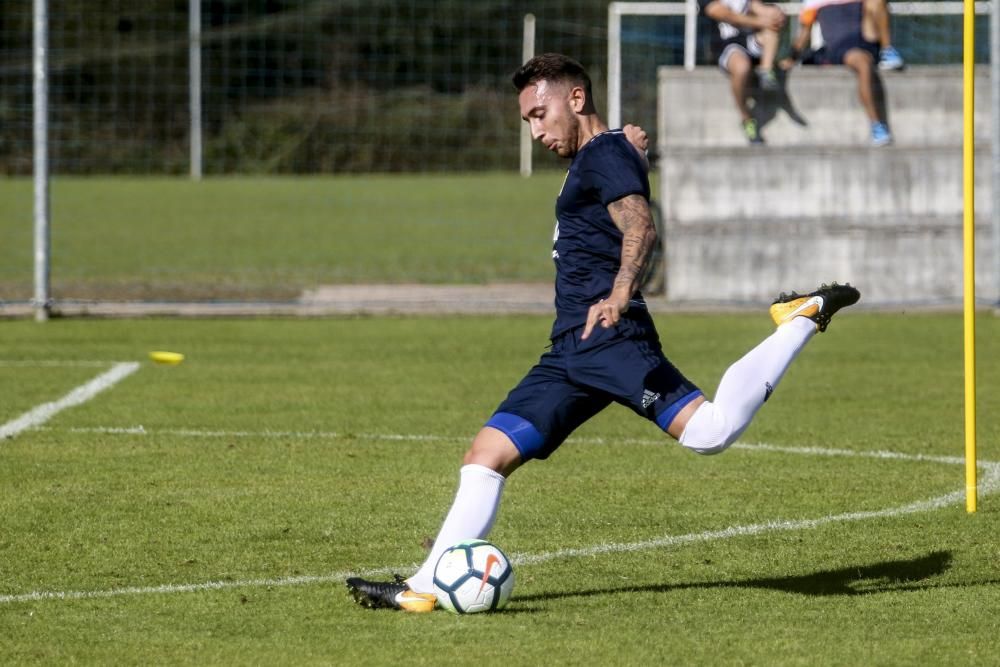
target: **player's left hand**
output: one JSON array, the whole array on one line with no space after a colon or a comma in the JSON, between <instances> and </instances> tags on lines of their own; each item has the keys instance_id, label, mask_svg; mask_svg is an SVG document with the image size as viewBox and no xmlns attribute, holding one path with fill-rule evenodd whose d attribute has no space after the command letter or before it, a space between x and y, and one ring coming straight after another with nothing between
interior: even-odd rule
<instances>
[{"instance_id":1,"label":"player's left hand","mask_svg":"<svg viewBox=\"0 0 1000 667\"><path fill-rule=\"evenodd\" d=\"M636 150L643 164L645 171L648 173L650 165L647 152L649 141L648 135L641 126L631 124L627 124L622 128L626 137Z\"/></svg>"},{"instance_id":2,"label":"player's left hand","mask_svg":"<svg viewBox=\"0 0 1000 667\"><path fill-rule=\"evenodd\" d=\"M648 136L645 130L640 126L630 124L626 124L622 129L626 137L633 146L641 153L645 153L648 148Z\"/></svg>"},{"instance_id":3,"label":"player's left hand","mask_svg":"<svg viewBox=\"0 0 1000 667\"><path fill-rule=\"evenodd\" d=\"M606 329L614 326L619 322L621 315L627 311L629 303L628 300L620 301L612 297L606 299L602 299L597 303L590 307L581 340L585 340L589 337L595 326L599 325Z\"/></svg>"}]
</instances>

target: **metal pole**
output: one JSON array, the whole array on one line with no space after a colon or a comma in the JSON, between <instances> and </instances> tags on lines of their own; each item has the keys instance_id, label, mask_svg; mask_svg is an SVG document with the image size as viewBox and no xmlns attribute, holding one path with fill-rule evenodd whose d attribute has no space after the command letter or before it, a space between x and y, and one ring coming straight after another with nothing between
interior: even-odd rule
<instances>
[{"instance_id":1,"label":"metal pole","mask_svg":"<svg viewBox=\"0 0 1000 667\"><path fill-rule=\"evenodd\" d=\"M698 6L697 0L687 0L686 4L685 21L684 62L684 67L686 71L693 71L695 67L696 45Z\"/></svg>"},{"instance_id":2,"label":"metal pole","mask_svg":"<svg viewBox=\"0 0 1000 667\"><path fill-rule=\"evenodd\" d=\"M189 94L190 116L190 178L196 181L201 180L203 171L202 124L201 39L201 13L200 0L189 0Z\"/></svg>"},{"instance_id":3,"label":"metal pole","mask_svg":"<svg viewBox=\"0 0 1000 667\"><path fill-rule=\"evenodd\" d=\"M621 38L621 17L618 11L618 3L610 2L608 9L608 98L608 124L612 129L621 127Z\"/></svg>"},{"instance_id":4,"label":"metal pole","mask_svg":"<svg viewBox=\"0 0 1000 667\"><path fill-rule=\"evenodd\" d=\"M991 220L993 229L994 271L994 283L996 299L996 305L1000 307L1000 11L998 11L995 0L990 4L990 30L991 116L992 204Z\"/></svg>"},{"instance_id":5,"label":"metal pole","mask_svg":"<svg viewBox=\"0 0 1000 667\"><path fill-rule=\"evenodd\" d=\"M622 62L622 45L621 24L623 15L656 16L685 16L685 37L684 54L685 68L694 69L696 52L696 32L698 9L697 0L672 1L670 2L610 2L608 6L608 61L607 65L608 111L607 117L609 126L615 128L621 126Z\"/></svg>"},{"instance_id":6,"label":"metal pole","mask_svg":"<svg viewBox=\"0 0 1000 667\"><path fill-rule=\"evenodd\" d=\"M520 139L520 172L523 177L530 177L532 173L532 138L529 124L522 121ZM526 62L535 56L535 16L529 13L524 16L523 25L522 62Z\"/></svg>"},{"instance_id":7,"label":"metal pole","mask_svg":"<svg viewBox=\"0 0 1000 667\"><path fill-rule=\"evenodd\" d=\"M49 319L50 311L50 229L48 139L48 23L47 0L33 0L33 151L34 195L34 296L33 303L36 321L43 322Z\"/></svg>"},{"instance_id":8,"label":"metal pole","mask_svg":"<svg viewBox=\"0 0 1000 667\"><path fill-rule=\"evenodd\" d=\"M975 337L975 222L974 199L974 158L975 154L974 127L975 59L974 44L974 0L964 0L965 11L963 25L963 189L964 205L963 228L964 270L963 282L964 306L963 315L964 327L965 435L966 501L967 513L977 512L976 372Z\"/></svg>"}]
</instances>

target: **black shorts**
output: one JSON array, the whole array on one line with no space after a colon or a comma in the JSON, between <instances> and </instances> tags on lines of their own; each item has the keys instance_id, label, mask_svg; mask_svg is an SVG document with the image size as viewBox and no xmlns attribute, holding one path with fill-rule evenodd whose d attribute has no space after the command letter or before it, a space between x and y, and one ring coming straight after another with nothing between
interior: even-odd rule
<instances>
[{"instance_id":1,"label":"black shorts","mask_svg":"<svg viewBox=\"0 0 1000 667\"><path fill-rule=\"evenodd\" d=\"M655 327L647 312L640 311L622 318L617 326L607 329L595 328L587 341L581 341L582 327L570 330L553 340L552 347L509 394L486 424L503 432L514 442L523 460L547 458L578 427L613 402L624 405L666 430L679 411L703 393L679 372L664 356Z\"/></svg>"}]
</instances>

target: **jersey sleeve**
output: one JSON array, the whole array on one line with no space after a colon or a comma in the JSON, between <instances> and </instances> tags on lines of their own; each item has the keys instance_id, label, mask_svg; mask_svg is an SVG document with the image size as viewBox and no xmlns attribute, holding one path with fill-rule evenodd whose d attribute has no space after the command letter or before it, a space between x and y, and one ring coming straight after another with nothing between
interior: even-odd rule
<instances>
[{"instance_id":1,"label":"jersey sleeve","mask_svg":"<svg viewBox=\"0 0 1000 667\"><path fill-rule=\"evenodd\" d=\"M584 171L588 184L602 204L606 206L628 195L637 194L649 199L649 186L647 173L635 148L622 136L607 137L589 156Z\"/></svg>"},{"instance_id":2,"label":"jersey sleeve","mask_svg":"<svg viewBox=\"0 0 1000 667\"><path fill-rule=\"evenodd\" d=\"M818 12L823 3L818 0L806 0L803 4L799 16L799 20L801 24L807 27L812 26L815 21L816 21Z\"/></svg>"}]
</instances>

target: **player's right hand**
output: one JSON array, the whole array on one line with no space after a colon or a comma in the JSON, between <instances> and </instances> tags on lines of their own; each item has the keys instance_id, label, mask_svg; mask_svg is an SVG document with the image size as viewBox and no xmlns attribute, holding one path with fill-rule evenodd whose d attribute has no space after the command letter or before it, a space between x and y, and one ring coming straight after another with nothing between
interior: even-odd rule
<instances>
[{"instance_id":1,"label":"player's right hand","mask_svg":"<svg viewBox=\"0 0 1000 667\"><path fill-rule=\"evenodd\" d=\"M606 329L617 325L622 315L628 308L628 301L626 300L623 305L613 298L603 299L590 307L584 330L581 336L581 340L586 340L590 335L595 327L599 325Z\"/></svg>"}]
</instances>

